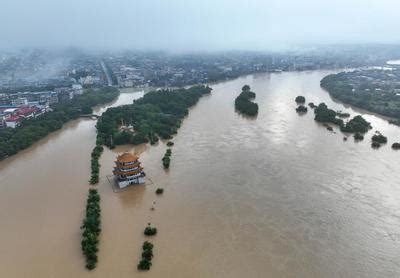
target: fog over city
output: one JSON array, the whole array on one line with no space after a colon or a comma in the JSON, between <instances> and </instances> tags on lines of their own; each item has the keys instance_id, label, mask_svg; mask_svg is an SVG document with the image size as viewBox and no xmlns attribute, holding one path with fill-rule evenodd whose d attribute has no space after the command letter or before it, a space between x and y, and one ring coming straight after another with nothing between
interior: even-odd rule
<instances>
[{"instance_id":1,"label":"fog over city","mask_svg":"<svg viewBox=\"0 0 400 278\"><path fill-rule=\"evenodd\" d=\"M297 1L289 0L252 0L248 1L216 0L195 1L191 0L148 1L128 0L107 0L89 1L71 0L67 1L41 0L36 1L22 0L2 0L0 12L0 49L32 47L61 48L66 47L80 47L90 49L127 49L185 51L224 50L272 50L289 48L295 46L320 44L379 43L400 43L400 34L397 29L400 24L399 10L400 2L396 0L338 0L334 1L306 0Z\"/></svg>"}]
</instances>

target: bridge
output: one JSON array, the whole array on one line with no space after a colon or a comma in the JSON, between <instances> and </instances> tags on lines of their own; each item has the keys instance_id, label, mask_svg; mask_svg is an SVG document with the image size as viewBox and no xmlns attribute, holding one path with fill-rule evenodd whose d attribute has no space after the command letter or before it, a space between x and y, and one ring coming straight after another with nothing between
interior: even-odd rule
<instances>
[{"instance_id":1,"label":"bridge","mask_svg":"<svg viewBox=\"0 0 400 278\"><path fill-rule=\"evenodd\" d=\"M82 114L84 115L80 115L80 117L87 118L93 118L97 119L101 116L94 114Z\"/></svg>"}]
</instances>

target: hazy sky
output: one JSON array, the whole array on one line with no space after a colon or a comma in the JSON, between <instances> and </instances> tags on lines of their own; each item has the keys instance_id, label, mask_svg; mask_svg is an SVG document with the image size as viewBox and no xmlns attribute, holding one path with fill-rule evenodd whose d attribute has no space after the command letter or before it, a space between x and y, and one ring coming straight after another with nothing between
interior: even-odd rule
<instances>
[{"instance_id":1,"label":"hazy sky","mask_svg":"<svg viewBox=\"0 0 400 278\"><path fill-rule=\"evenodd\" d=\"M326 43L366 43L371 42L400 43L400 0L245 0L241 1L233 0L101 0L0 0L0 48L21 47L63 47L74 46L101 49L113 48L118 49L158 49L184 51L197 50L223 50L227 49L260 50L275 49L303 44Z\"/></svg>"}]
</instances>

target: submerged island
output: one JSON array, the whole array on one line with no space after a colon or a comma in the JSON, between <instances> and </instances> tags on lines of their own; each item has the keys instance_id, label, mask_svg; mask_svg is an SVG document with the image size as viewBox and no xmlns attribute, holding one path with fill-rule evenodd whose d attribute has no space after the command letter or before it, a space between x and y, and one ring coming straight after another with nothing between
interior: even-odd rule
<instances>
[{"instance_id":1,"label":"submerged island","mask_svg":"<svg viewBox=\"0 0 400 278\"><path fill-rule=\"evenodd\" d=\"M371 127L370 123L365 120L362 116L358 115L354 117L345 123L339 116L337 112L331 109L329 109L325 103L321 103L314 109L315 117L315 121L323 123L331 123L339 126L342 132L355 133L366 133Z\"/></svg>"},{"instance_id":2,"label":"submerged island","mask_svg":"<svg viewBox=\"0 0 400 278\"><path fill-rule=\"evenodd\" d=\"M134 101L133 104L110 108L102 114L98 121L96 126L98 134L97 137L97 143L105 145L112 148L116 145L127 144L137 144L153 142L159 138L164 139L171 139L173 135L177 133L183 119L189 112L188 108L194 105L203 95L211 93L212 88L202 85L199 85L188 88L183 88L171 90L167 89L149 92L139 99Z\"/></svg>"},{"instance_id":3,"label":"submerged island","mask_svg":"<svg viewBox=\"0 0 400 278\"><path fill-rule=\"evenodd\" d=\"M307 108L304 104L305 104L306 100L304 96L297 96L295 99L296 104L297 102L298 107L296 108L296 112L299 112L297 113L302 114L307 113L308 109Z\"/></svg>"},{"instance_id":4,"label":"submerged island","mask_svg":"<svg viewBox=\"0 0 400 278\"><path fill-rule=\"evenodd\" d=\"M307 107L303 105L299 105L296 109L297 112L301 114L302 113L306 113L308 111Z\"/></svg>"},{"instance_id":5,"label":"submerged island","mask_svg":"<svg viewBox=\"0 0 400 278\"><path fill-rule=\"evenodd\" d=\"M383 135L378 131L372 136L371 141L372 141L371 146L374 148L379 148L382 144L386 144L387 142L387 137Z\"/></svg>"},{"instance_id":6,"label":"submerged island","mask_svg":"<svg viewBox=\"0 0 400 278\"><path fill-rule=\"evenodd\" d=\"M307 101L306 100L304 96L298 96L295 98L295 102L298 104L303 104Z\"/></svg>"},{"instance_id":7,"label":"submerged island","mask_svg":"<svg viewBox=\"0 0 400 278\"><path fill-rule=\"evenodd\" d=\"M251 89L249 85L245 85L242 87L242 91L240 94L235 100L235 109L239 112L246 115L251 116L256 116L258 113L258 104L250 101L256 97L255 93L251 91Z\"/></svg>"}]
</instances>

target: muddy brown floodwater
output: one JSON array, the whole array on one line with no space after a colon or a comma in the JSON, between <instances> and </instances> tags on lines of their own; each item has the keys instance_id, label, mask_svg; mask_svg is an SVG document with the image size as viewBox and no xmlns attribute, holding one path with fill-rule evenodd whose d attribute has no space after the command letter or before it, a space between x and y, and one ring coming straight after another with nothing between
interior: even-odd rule
<instances>
[{"instance_id":1,"label":"muddy brown floodwater","mask_svg":"<svg viewBox=\"0 0 400 278\"><path fill-rule=\"evenodd\" d=\"M389 124L383 118L338 103L319 87L319 80L331 71L310 71L253 75L214 85L212 95L203 97L190 112L174 140L171 167L167 172L162 169L161 160L167 146L161 142L155 146L121 146L111 151L106 149L101 159L101 180L97 187L101 193L102 227L98 267L92 272L85 270L80 247L80 226L82 221L90 171L90 154L95 142L95 120L81 119L67 124L64 128L17 155L0 163L0 209L1 237L0 268L2 277L283 277L400 277L400 152L392 151L389 145L400 140L400 128ZM324 102L330 107L366 117L374 127L362 142L356 143L350 137L346 142L336 127L333 133L314 121L312 111L301 117L296 112L294 99L298 94L315 103ZM139 153L147 174L156 184L134 187L120 193L113 192L106 178L110 174L115 156L123 150L134 150ZM152 270L141 273L136 270L144 237L141 232L149 221L160 230L154 239L155 251ZM234 99L244 84L249 84L256 93L260 112L255 120L243 117L234 112ZM370 138L376 129L388 137L389 143L377 150L370 148ZM143 93L122 93L114 105L129 103ZM155 196L156 187L166 188L163 196ZM149 210L155 201L155 211ZM98 114L105 110L99 107Z\"/></svg>"}]
</instances>

